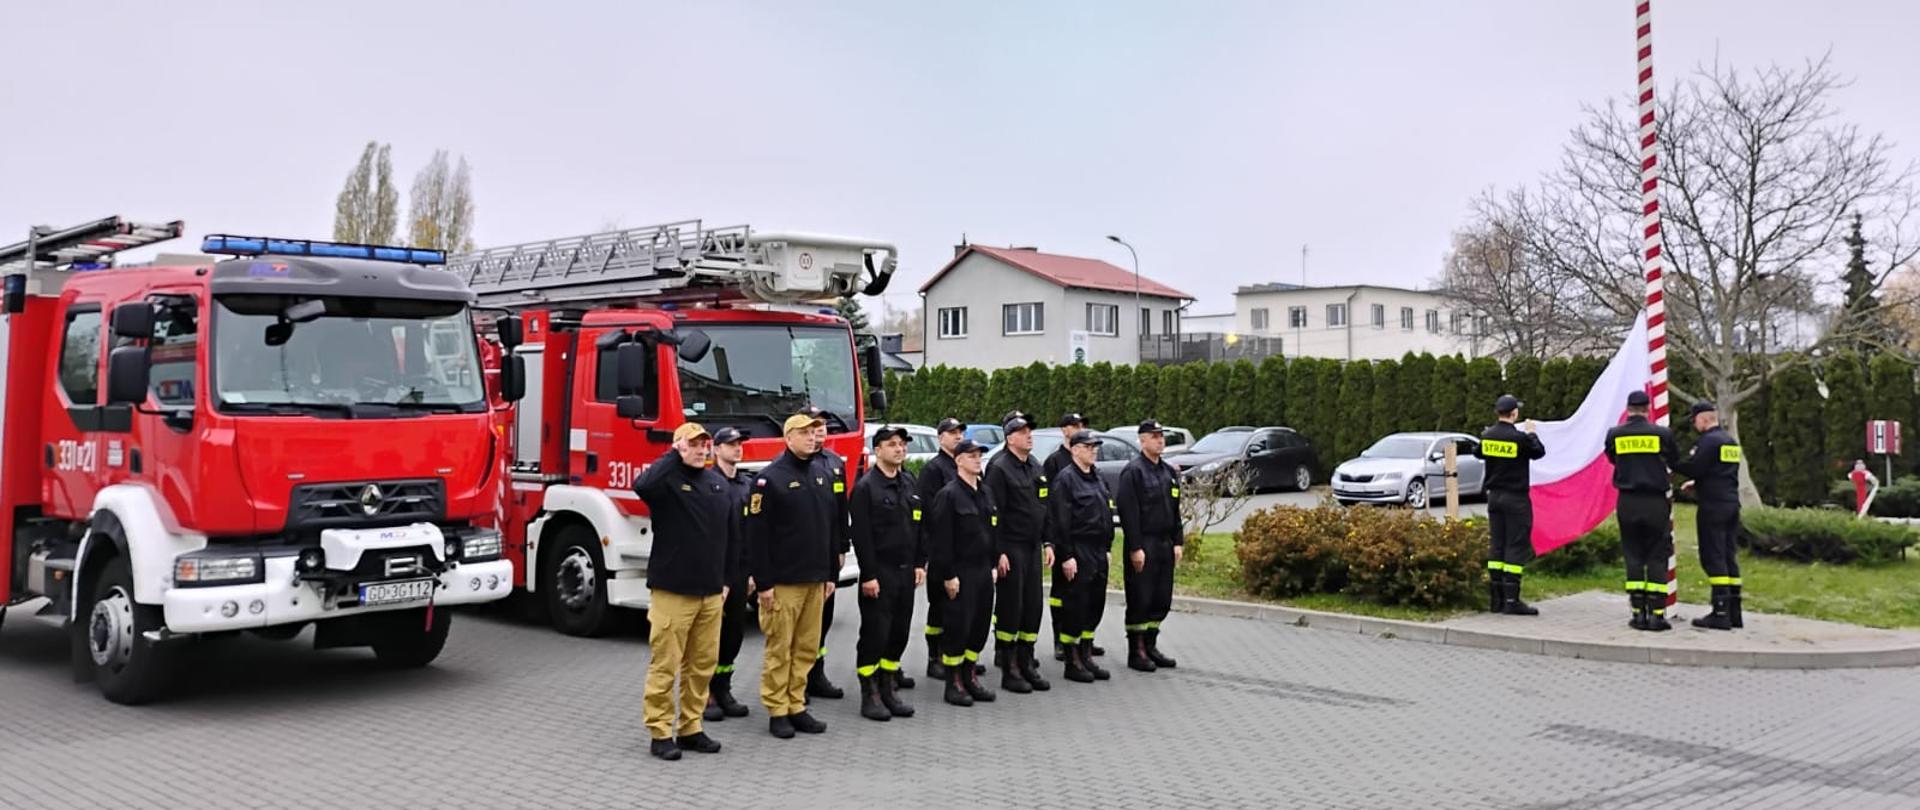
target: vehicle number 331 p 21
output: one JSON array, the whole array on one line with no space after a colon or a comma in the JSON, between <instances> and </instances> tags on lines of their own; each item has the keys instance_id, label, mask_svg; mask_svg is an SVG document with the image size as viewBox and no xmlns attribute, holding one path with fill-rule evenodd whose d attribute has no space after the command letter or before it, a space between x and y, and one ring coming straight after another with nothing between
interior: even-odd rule
<instances>
[{"instance_id":1,"label":"vehicle number 331 p 21","mask_svg":"<svg viewBox=\"0 0 1920 810\"><path fill-rule=\"evenodd\" d=\"M97 466L97 444L72 440L62 440L56 443L54 465L56 470L68 471L94 472Z\"/></svg>"},{"instance_id":2,"label":"vehicle number 331 p 21","mask_svg":"<svg viewBox=\"0 0 1920 810\"><path fill-rule=\"evenodd\" d=\"M633 486L636 476L637 470L636 466L630 462L614 461L608 464L609 486L618 489L628 489Z\"/></svg>"}]
</instances>

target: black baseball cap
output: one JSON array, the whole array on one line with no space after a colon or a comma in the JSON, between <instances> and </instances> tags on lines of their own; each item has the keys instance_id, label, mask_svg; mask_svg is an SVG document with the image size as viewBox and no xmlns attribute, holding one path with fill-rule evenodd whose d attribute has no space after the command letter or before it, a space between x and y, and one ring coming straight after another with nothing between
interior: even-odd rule
<instances>
[{"instance_id":1,"label":"black baseball cap","mask_svg":"<svg viewBox=\"0 0 1920 810\"><path fill-rule=\"evenodd\" d=\"M740 442L745 438L744 434L737 428L728 426L720 429L712 435L714 444L726 444Z\"/></svg>"},{"instance_id":2,"label":"black baseball cap","mask_svg":"<svg viewBox=\"0 0 1920 810\"><path fill-rule=\"evenodd\" d=\"M936 427L936 433L946 433L964 430L965 424L956 418L948 417L940 421Z\"/></svg>"},{"instance_id":3,"label":"black baseball cap","mask_svg":"<svg viewBox=\"0 0 1920 810\"><path fill-rule=\"evenodd\" d=\"M1062 428L1066 428L1075 425L1085 425L1086 421L1082 415L1076 412L1068 412L1062 416L1058 426Z\"/></svg>"},{"instance_id":4,"label":"black baseball cap","mask_svg":"<svg viewBox=\"0 0 1920 810\"><path fill-rule=\"evenodd\" d=\"M953 455L957 456L970 453L984 453L987 448L983 445L977 443L970 439L964 439L954 448Z\"/></svg>"},{"instance_id":5,"label":"black baseball cap","mask_svg":"<svg viewBox=\"0 0 1920 810\"><path fill-rule=\"evenodd\" d=\"M1103 444L1102 439L1092 431L1083 429L1074 433L1069 441L1072 446L1089 445L1097 447Z\"/></svg>"},{"instance_id":6,"label":"black baseball cap","mask_svg":"<svg viewBox=\"0 0 1920 810\"><path fill-rule=\"evenodd\" d=\"M1151 433L1156 434L1163 434L1164 430L1160 423L1156 420L1152 419L1146 419L1140 423L1137 429L1137 433L1142 435Z\"/></svg>"},{"instance_id":7,"label":"black baseball cap","mask_svg":"<svg viewBox=\"0 0 1920 810\"><path fill-rule=\"evenodd\" d=\"M1017 412L1008 415L1002 426L1005 433L1010 434L1031 428L1031 422L1022 415Z\"/></svg>"},{"instance_id":8,"label":"black baseball cap","mask_svg":"<svg viewBox=\"0 0 1920 810\"><path fill-rule=\"evenodd\" d=\"M1716 412L1717 408L1715 404L1709 401L1701 400L1703 401L1697 401L1690 407L1689 418L1708 412Z\"/></svg>"},{"instance_id":9,"label":"black baseball cap","mask_svg":"<svg viewBox=\"0 0 1920 810\"><path fill-rule=\"evenodd\" d=\"M903 441L910 441L906 427L889 425L883 426L876 430L871 439L871 446L878 447L886 440L897 437Z\"/></svg>"},{"instance_id":10,"label":"black baseball cap","mask_svg":"<svg viewBox=\"0 0 1920 810\"><path fill-rule=\"evenodd\" d=\"M1626 404L1630 407L1645 407L1650 405L1650 398L1644 390L1635 390L1628 395Z\"/></svg>"},{"instance_id":11,"label":"black baseball cap","mask_svg":"<svg viewBox=\"0 0 1920 810\"><path fill-rule=\"evenodd\" d=\"M1510 413L1519 409L1525 405L1518 398L1510 394L1499 396L1494 406L1496 413L1501 414Z\"/></svg>"}]
</instances>

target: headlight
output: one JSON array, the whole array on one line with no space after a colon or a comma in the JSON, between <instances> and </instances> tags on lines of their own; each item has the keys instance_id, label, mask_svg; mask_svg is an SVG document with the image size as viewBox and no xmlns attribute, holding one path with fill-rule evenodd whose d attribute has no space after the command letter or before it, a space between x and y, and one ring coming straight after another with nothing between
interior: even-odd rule
<instances>
[{"instance_id":1,"label":"headlight","mask_svg":"<svg viewBox=\"0 0 1920 810\"><path fill-rule=\"evenodd\" d=\"M1394 481L1398 481L1403 477L1403 473L1399 472L1388 472L1379 476L1377 480L1385 482Z\"/></svg>"},{"instance_id":2,"label":"headlight","mask_svg":"<svg viewBox=\"0 0 1920 810\"><path fill-rule=\"evenodd\" d=\"M178 586L212 585L242 583L260 581L261 569L259 558L252 556L189 556L176 559L174 570L174 583Z\"/></svg>"},{"instance_id":3,"label":"headlight","mask_svg":"<svg viewBox=\"0 0 1920 810\"><path fill-rule=\"evenodd\" d=\"M479 530L461 537L459 559L470 562L487 561L498 557L501 552L501 536L499 532L491 530Z\"/></svg>"},{"instance_id":4,"label":"headlight","mask_svg":"<svg viewBox=\"0 0 1920 810\"><path fill-rule=\"evenodd\" d=\"M1198 472L1213 472L1221 468L1225 462L1217 461L1204 464L1200 467Z\"/></svg>"}]
</instances>

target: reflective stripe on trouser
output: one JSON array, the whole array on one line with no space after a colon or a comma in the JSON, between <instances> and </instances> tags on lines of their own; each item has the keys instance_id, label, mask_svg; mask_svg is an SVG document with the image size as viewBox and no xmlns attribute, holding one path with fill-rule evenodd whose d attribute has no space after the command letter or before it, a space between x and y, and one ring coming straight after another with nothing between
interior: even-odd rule
<instances>
[{"instance_id":1,"label":"reflective stripe on trouser","mask_svg":"<svg viewBox=\"0 0 1920 810\"><path fill-rule=\"evenodd\" d=\"M1698 550L1701 567L1708 576L1710 585L1726 586L1739 584L1740 571L1738 565L1736 540L1740 524L1740 510L1738 504L1719 504L1701 503L1697 513Z\"/></svg>"},{"instance_id":2,"label":"reflective stripe on trouser","mask_svg":"<svg viewBox=\"0 0 1920 810\"><path fill-rule=\"evenodd\" d=\"M1172 535L1149 536L1144 543L1145 563L1142 571L1136 573L1133 569L1129 550L1119 562L1123 571L1123 585L1126 597L1125 623L1129 631L1149 629L1148 624L1156 626L1167 617L1171 607L1174 571Z\"/></svg>"},{"instance_id":3,"label":"reflective stripe on trouser","mask_svg":"<svg viewBox=\"0 0 1920 810\"><path fill-rule=\"evenodd\" d=\"M663 739L700 733L710 683L716 664L723 601L720 595L691 596L655 589L650 592L649 620L650 626L649 644L650 654L643 699L645 721L652 739ZM678 724L676 731L674 689L677 682L679 687Z\"/></svg>"},{"instance_id":4,"label":"reflective stripe on trouser","mask_svg":"<svg viewBox=\"0 0 1920 810\"><path fill-rule=\"evenodd\" d=\"M997 644L1004 645L1037 641L1042 613L1040 603L1042 596L1040 550L1032 547L1022 548L1015 547L1004 550L1009 561L1009 572L1000 578L995 586L994 635Z\"/></svg>"},{"instance_id":5,"label":"reflective stripe on trouser","mask_svg":"<svg viewBox=\"0 0 1920 810\"><path fill-rule=\"evenodd\" d=\"M1672 546L1669 523L1671 506L1663 494L1620 493L1617 509L1626 574L1625 579L1628 583L1649 583L1655 585L1662 596L1656 604L1664 609L1668 564ZM1656 589L1642 587L1643 591L1651 592Z\"/></svg>"},{"instance_id":6,"label":"reflective stripe on trouser","mask_svg":"<svg viewBox=\"0 0 1920 810\"><path fill-rule=\"evenodd\" d=\"M833 621L835 609L835 597L839 591L836 587L836 592L827 596L823 601L820 637L820 647L818 651L818 660L825 661L828 652L827 641Z\"/></svg>"},{"instance_id":7,"label":"reflective stripe on trouser","mask_svg":"<svg viewBox=\"0 0 1920 810\"><path fill-rule=\"evenodd\" d=\"M1530 538L1533 521L1533 513L1530 498L1526 493L1493 490L1488 493L1488 511L1490 546L1488 559L1489 569L1514 574L1521 574L1525 564L1532 560L1534 556ZM1494 562L1500 563L1502 567L1495 569Z\"/></svg>"},{"instance_id":8,"label":"reflective stripe on trouser","mask_svg":"<svg viewBox=\"0 0 1920 810\"><path fill-rule=\"evenodd\" d=\"M720 630L718 664L715 670L716 674L730 673L734 671L738 654L744 639L744 622L746 617L748 600L754 597L747 592L745 577L729 584L729 592L724 603Z\"/></svg>"},{"instance_id":9,"label":"reflective stripe on trouser","mask_svg":"<svg viewBox=\"0 0 1920 810\"><path fill-rule=\"evenodd\" d=\"M946 626L940 637L941 662L950 667L969 660L977 660L991 631L991 618L993 607L993 579L991 565L971 564L951 572L929 573L928 588L937 592L943 601L942 613ZM945 579L958 576L959 581L959 595L949 600L946 594Z\"/></svg>"},{"instance_id":10,"label":"reflective stripe on trouser","mask_svg":"<svg viewBox=\"0 0 1920 810\"><path fill-rule=\"evenodd\" d=\"M925 598L927 605L927 611L924 632L927 649L928 659L934 661L939 659L940 637L944 632L944 624L941 608L944 603L944 599L937 584L929 577L925 590Z\"/></svg>"},{"instance_id":11,"label":"reflective stripe on trouser","mask_svg":"<svg viewBox=\"0 0 1920 810\"><path fill-rule=\"evenodd\" d=\"M856 653L857 672L864 676L884 668L886 663L893 662L896 666L906 647L913 618L914 579L912 570L888 568L878 571L879 596L870 599L863 594L858 597L860 621Z\"/></svg>"},{"instance_id":12,"label":"reflective stripe on trouser","mask_svg":"<svg viewBox=\"0 0 1920 810\"><path fill-rule=\"evenodd\" d=\"M787 716L804 710L806 682L820 646L820 622L824 600L824 582L795 585L778 585L773 587L775 607L759 611L759 622L765 637L765 656L760 697L772 717Z\"/></svg>"},{"instance_id":13,"label":"reflective stripe on trouser","mask_svg":"<svg viewBox=\"0 0 1920 810\"><path fill-rule=\"evenodd\" d=\"M1108 554L1093 549L1077 549L1077 573L1073 580L1067 581L1061 567L1063 560L1057 549L1054 570L1054 581L1061 603L1056 609L1053 629L1057 641L1070 644L1092 639L1104 614L1108 576Z\"/></svg>"}]
</instances>

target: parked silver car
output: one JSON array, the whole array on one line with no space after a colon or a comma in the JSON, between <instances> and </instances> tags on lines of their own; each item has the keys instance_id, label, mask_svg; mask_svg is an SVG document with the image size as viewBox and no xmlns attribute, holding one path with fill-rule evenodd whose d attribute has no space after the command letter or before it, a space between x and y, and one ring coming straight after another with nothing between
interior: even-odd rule
<instances>
[{"instance_id":1,"label":"parked silver car","mask_svg":"<svg viewBox=\"0 0 1920 810\"><path fill-rule=\"evenodd\" d=\"M1357 458L1346 461L1336 467L1331 481L1334 498L1343 505L1366 502L1383 504L1400 503L1421 508L1428 506L1436 495L1445 491L1443 457L1444 449L1449 442L1457 448L1457 478L1461 496L1482 494L1485 472L1483 462L1474 455L1479 440L1466 434L1434 432L1393 433L1377 441Z\"/></svg>"}]
</instances>

